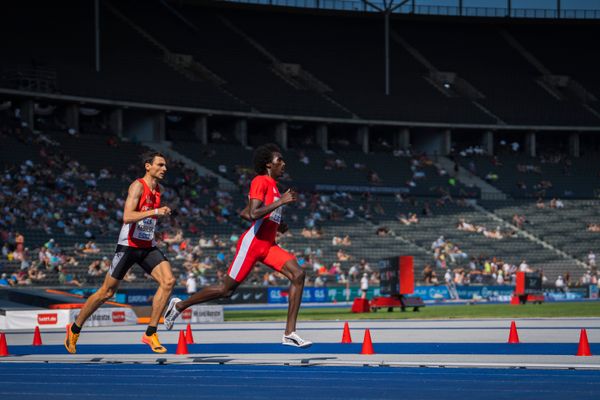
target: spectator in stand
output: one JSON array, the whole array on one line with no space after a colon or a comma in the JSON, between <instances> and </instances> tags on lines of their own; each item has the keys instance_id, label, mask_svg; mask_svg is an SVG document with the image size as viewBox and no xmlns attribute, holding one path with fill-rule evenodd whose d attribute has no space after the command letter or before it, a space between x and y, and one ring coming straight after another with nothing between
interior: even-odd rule
<instances>
[{"instance_id":1,"label":"spectator in stand","mask_svg":"<svg viewBox=\"0 0 600 400\"><path fill-rule=\"evenodd\" d=\"M414 213L409 213L407 217L405 214L399 214L398 219L401 223L405 225L418 224L419 220L416 214Z\"/></svg>"},{"instance_id":2,"label":"spectator in stand","mask_svg":"<svg viewBox=\"0 0 600 400\"><path fill-rule=\"evenodd\" d=\"M302 151L300 151L299 154L299 160L302 164L307 165L309 165L310 164L310 160L308 156Z\"/></svg>"},{"instance_id":3,"label":"spectator in stand","mask_svg":"<svg viewBox=\"0 0 600 400\"><path fill-rule=\"evenodd\" d=\"M332 245L335 246L351 246L352 243L350 238L349 235L345 235L343 238L338 236L333 236L332 241Z\"/></svg>"},{"instance_id":4,"label":"spectator in stand","mask_svg":"<svg viewBox=\"0 0 600 400\"><path fill-rule=\"evenodd\" d=\"M562 275L560 275L557 278L556 282L555 280L555 287L561 291L561 292L565 292L566 291L566 287L564 279Z\"/></svg>"},{"instance_id":5,"label":"spectator in stand","mask_svg":"<svg viewBox=\"0 0 600 400\"><path fill-rule=\"evenodd\" d=\"M423 206L422 215L428 217L432 217L433 215L433 214L430 207L428 202L425 202Z\"/></svg>"},{"instance_id":6,"label":"spectator in stand","mask_svg":"<svg viewBox=\"0 0 600 400\"><path fill-rule=\"evenodd\" d=\"M82 252L88 254L96 254L100 252L100 250L97 246L95 242L91 241L88 241L84 246Z\"/></svg>"},{"instance_id":7,"label":"spectator in stand","mask_svg":"<svg viewBox=\"0 0 600 400\"><path fill-rule=\"evenodd\" d=\"M564 279L565 285L567 288L571 286L571 279L570 272L568 272L564 274Z\"/></svg>"},{"instance_id":8,"label":"spectator in stand","mask_svg":"<svg viewBox=\"0 0 600 400\"><path fill-rule=\"evenodd\" d=\"M520 229L523 228L524 223L528 222L526 219L526 217L524 215L514 214L512 218L512 221L515 226Z\"/></svg>"},{"instance_id":9,"label":"spectator in stand","mask_svg":"<svg viewBox=\"0 0 600 400\"><path fill-rule=\"evenodd\" d=\"M437 277L437 275L431 266L431 265L427 264L424 268L423 273L423 281L425 284L432 285L437 284L439 283Z\"/></svg>"},{"instance_id":10,"label":"spectator in stand","mask_svg":"<svg viewBox=\"0 0 600 400\"><path fill-rule=\"evenodd\" d=\"M368 179L369 183L376 185L382 184L381 183L381 179L377 173L375 171L371 170L368 174Z\"/></svg>"},{"instance_id":11,"label":"spectator in stand","mask_svg":"<svg viewBox=\"0 0 600 400\"><path fill-rule=\"evenodd\" d=\"M348 261L352 259L352 256L341 249L340 248L337 252L337 257L338 261Z\"/></svg>"},{"instance_id":12,"label":"spectator in stand","mask_svg":"<svg viewBox=\"0 0 600 400\"><path fill-rule=\"evenodd\" d=\"M600 232L600 224L594 223L590 223L587 225L587 229L589 232L593 232L597 233Z\"/></svg>"},{"instance_id":13,"label":"spectator in stand","mask_svg":"<svg viewBox=\"0 0 600 400\"><path fill-rule=\"evenodd\" d=\"M447 269L444 275L444 280L446 284L452 284L454 281L454 277L452 271L449 269Z\"/></svg>"},{"instance_id":14,"label":"spectator in stand","mask_svg":"<svg viewBox=\"0 0 600 400\"><path fill-rule=\"evenodd\" d=\"M536 204L536 208L540 209L544 209L545 208L545 204L544 201L541 197L537 200Z\"/></svg>"},{"instance_id":15,"label":"spectator in stand","mask_svg":"<svg viewBox=\"0 0 600 400\"><path fill-rule=\"evenodd\" d=\"M189 272L185 283L186 289L186 293L189 295L196 293L197 289L197 282L195 277L193 273Z\"/></svg>"},{"instance_id":16,"label":"spectator in stand","mask_svg":"<svg viewBox=\"0 0 600 400\"><path fill-rule=\"evenodd\" d=\"M79 281L76 278L73 274L68 273L66 267L62 266L63 267L59 267L59 275L58 279L60 284L63 285L72 285L80 287L84 285Z\"/></svg>"},{"instance_id":17,"label":"spectator in stand","mask_svg":"<svg viewBox=\"0 0 600 400\"><path fill-rule=\"evenodd\" d=\"M130 270L128 270L123 279L124 281L128 282L132 282L132 281L136 280L137 277L133 272L131 268Z\"/></svg>"},{"instance_id":18,"label":"spectator in stand","mask_svg":"<svg viewBox=\"0 0 600 400\"><path fill-rule=\"evenodd\" d=\"M325 286L325 282L323 278L319 275L315 277L314 286L318 288L323 287Z\"/></svg>"},{"instance_id":19,"label":"spectator in stand","mask_svg":"<svg viewBox=\"0 0 600 400\"><path fill-rule=\"evenodd\" d=\"M361 297L362 299L366 299L369 286L369 282L368 273L364 272L360 281Z\"/></svg>"},{"instance_id":20,"label":"spectator in stand","mask_svg":"<svg viewBox=\"0 0 600 400\"><path fill-rule=\"evenodd\" d=\"M596 267L596 256L592 249L590 250L587 257L589 267L592 268Z\"/></svg>"},{"instance_id":21,"label":"spectator in stand","mask_svg":"<svg viewBox=\"0 0 600 400\"><path fill-rule=\"evenodd\" d=\"M25 239L24 235L16 231L15 236L15 245L16 245L15 249L15 253L22 255L24 253L25 249L24 245Z\"/></svg>"},{"instance_id":22,"label":"spectator in stand","mask_svg":"<svg viewBox=\"0 0 600 400\"><path fill-rule=\"evenodd\" d=\"M504 274L503 270L498 270L496 278L496 282L498 285L502 285L505 283Z\"/></svg>"},{"instance_id":23,"label":"spectator in stand","mask_svg":"<svg viewBox=\"0 0 600 400\"><path fill-rule=\"evenodd\" d=\"M102 276L104 275L104 273L101 268L101 261L99 260L93 260L88 267L88 275L93 276L91 277Z\"/></svg>"},{"instance_id":24,"label":"spectator in stand","mask_svg":"<svg viewBox=\"0 0 600 400\"><path fill-rule=\"evenodd\" d=\"M33 282L38 282L46 278L46 274L39 270L37 262L33 261L29 267L27 269L28 278Z\"/></svg>"},{"instance_id":25,"label":"spectator in stand","mask_svg":"<svg viewBox=\"0 0 600 400\"><path fill-rule=\"evenodd\" d=\"M549 206L551 208L556 209L560 209L564 208L564 204L561 199L554 198L550 201Z\"/></svg>"},{"instance_id":26,"label":"spectator in stand","mask_svg":"<svg viewBox=\"0 0 600 400\"><path fill-rule=\"evenodd\" d=\"M527 261L523 259L520 264L518 270L521 272L533 272L533 271L530 267L526 262Z\"/></svg>"},{"instance_id":27,"label":"spectator in stand","mask_svg":"<svg viewBox=\"0 0 600 400\"><path fill-rule=\"evenodd\" d=\"M592 283L592 276L590 270L586 270L583 275L580 279L577 286L588 285Z\"/></svg>"},{"instance_id":28,"label":"spectator in stand","mask_svg":"<svg viewBox=\"0 0 600 400\"><path fill-rule=\"evenodd\" d=\"M6 273L2 273L0 276L0 287L5 286L3 287L14 286L15 283L8 277Z\"/></svg>"},{"instance_id":29,"label":"spectator in stand","mask_svg":"<svg viewBox=\"0 0 600 400\"><path fill-rule=\"evenodd\" d=\"M389 227L385 226L380 226L382 227L378 227L376 231L376 235L380 237L393 236L394 236L394 233Z\"/></svg>"},{"instance_id":30,"label":"spectator in stand","mask_svg":"<svg viewBox=\"0 0 600 400\"><path fill-rule=\"evenodd\" d=\"M349 279L347 280L350 282L354 282L358 281L360 270L360 265L358 264L353 264L350 268L348 274Z\"/></svg>"}]
</instances>

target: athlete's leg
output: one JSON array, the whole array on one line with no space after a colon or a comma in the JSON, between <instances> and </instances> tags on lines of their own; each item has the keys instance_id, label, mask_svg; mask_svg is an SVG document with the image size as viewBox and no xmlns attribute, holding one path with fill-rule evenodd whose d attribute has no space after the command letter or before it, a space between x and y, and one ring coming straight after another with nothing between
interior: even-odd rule
<instances>
[{"instance_id":1,"label":"athlete's leg","mask_svg":"<svg viewBox=\"0 0 600 400\"><path fill-rule=\"evenodd\" d=\"M289 299L287 320L285 334L288 335L296 331L296 326L297 318L301 302L305 280L305 271L300 268L295 258L287 261L283 266L280 272L288 278L291 284L290 286L288 299Z\"/></svg>"},{"instance_id":2,"label":"athlete's leg","mask_svg":"<svg viewBox=\"0 0 600 400\"><path fill-rule=\"evenodd\" d=\"M230 276L226 275L223 284L210 286L203 288L201 291L194 294L187 299L177 303L175 306L178 312L180 312L192 305L222 298L230 297L241 283L231 278Z\"/></svg>"},{"instance_id":3,"label":"athlete's leg","mask_svg":"<svg viewBox=\"0 0 600 400\"><path fill-rule=\"evenodd\" d=\"M171 330L176 319L182 311L192 305L209 301L221 298L230 297L247 276L254 265L264 252L264 245L260 243L255 243L251 235L247 241L246 239L247 232L239 239L236 254L230 266L222 284L209 286L194 294L184 301L178 298L173 298L169 303L165 312L164 323L166 329Z\"/></svg>"},{"instance_id":4,"label":"athlete's leg","mask_svg":"<svg viewBox=\"0 0 600 400\"><path fill-rule=\"evenodd\" d=\"M120 281L112 277L109 272L106 276L104 283L98 290L87 299L75 322L78 327L81 328L85 322L99 307L113 296L119 285Z\"/></svg>"},{"instance_id":5,"label":"athlete's leg","mask_svg":"<svg viewBox=\"0 0 600 400\"><path fill-rule=\"evenodd\" d=\"M176 282L176 280L173 276L170 264L168 261L163 261L152 269L151 275L159 285L152 303L152 308L149 326L156 327L165 308Z\"/></svg>"}]
</instances>

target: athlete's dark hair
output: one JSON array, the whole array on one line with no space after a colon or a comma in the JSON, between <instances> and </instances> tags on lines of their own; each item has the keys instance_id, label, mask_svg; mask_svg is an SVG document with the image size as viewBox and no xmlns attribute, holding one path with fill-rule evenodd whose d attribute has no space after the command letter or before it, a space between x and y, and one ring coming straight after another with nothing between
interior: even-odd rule
<instances>
[{"instance_id":1,"label":"athlete's dark hair","mask_svg":"<svg viewBox=\"0 0 600 400\"><path fill-rule=\"evenodd\" d=\"M255 172L260 175L266 174L267 170L267 164L273 161L273 153L277 152L281 153L280 147L273 143L269 143L256 148L253 158Z\"/></svg>"},{"instance_id":2,"label":"athlete's dark hair","mask_svg":"<svg viewBox=\"0 0 600 400\"><path fill-rule=\"evenodd\" d=\"M152 164L153 162L155 157L160 157L166 159L164 160L168 159L162 153L154 151L147 151L141 155L141 159L144 165L147 163Z\"/></svg>"}]
</instances>

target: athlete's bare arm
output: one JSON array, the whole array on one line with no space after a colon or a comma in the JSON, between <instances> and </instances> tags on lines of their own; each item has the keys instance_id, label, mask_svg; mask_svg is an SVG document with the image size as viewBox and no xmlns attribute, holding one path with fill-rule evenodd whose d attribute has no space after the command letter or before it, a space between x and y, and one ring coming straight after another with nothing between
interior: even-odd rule
<instances>
[{"instance_id":1,"label":"athlete's bare arm","mask_svg":"<svg viewBox=\"0 0 600 400\"><path fill-rule=\"evenodd\" d=\"M123 222L126 224L131 223L135 223L146 218L156 215L161 216L170 215L171 211L169 207L164 206L155 210L141 211L135 211L143 192L143 186L140 182L136 181L130 185L128 192L128 196L125 203L123 217Z\"/></svg>"},{"instance_id":2,"label":"athlete's bare arm","mask_svg":"<svg viewBox=\"0 0 600 400\"><path fill-rule=\"evenodd\" d=\"M249 205L248 205L240 212L239 216L245 220L252 222L252 220L249 215Z\"/></svg>"},{"instance_id":3,"label":"athlete's bare arm","mask_svg":"<svg viewBox=\"0 0 600 400\"><path fill-rule=\"evenodd\" d=\"M248 205L240 214L241 217L248 220L252 222L262 218L282 206L296 201L297 195L295 191L289 188L281 197L280 199L268 205L263 205L263 202L257 199L250 199Z\"/></svg>"},{"instance_id":4,"label":"athlete's bare arm","mask_svg":"<svg viewBox=\"0 0 600 400\"><path fill-rule=\"evenodd\" d=\"M240 213L240 217L248 221L253 222L249 215L249 208L247 205L247 207L243 209ZM286 233L289 229L288 225L284 222L281 222L278 227L278 232L282 233Z\"/></svg>"}]
</instances>

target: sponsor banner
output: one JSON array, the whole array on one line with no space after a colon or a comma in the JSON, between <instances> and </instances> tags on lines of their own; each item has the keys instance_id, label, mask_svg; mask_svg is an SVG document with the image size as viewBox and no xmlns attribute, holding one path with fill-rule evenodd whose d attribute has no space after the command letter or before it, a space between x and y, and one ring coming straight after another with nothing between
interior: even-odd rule
<instances>
[{"instance_id":1,"label":"sponsor banner","mask_svg":"<svg viewBox=\"0 0 600 400\"><path fill-rule=\"evenodd\" d=\"M5 329L9 330L18 329L33 329L38 325L40 329L51 328L63 328L70 322L69 313L70 310L21 310L11 311L7 310L5 317Z\"/></svg>"},{"instance_id":2,"label":"sponsor banner","mask_svg":"<svg viewBox=\"0 0 600 400\"><path fill-rule=\"evenodd\" d=\"M227 299L220 299L212 303L218 304L248 304L267 303L267 288L261 287L239 287L231 297ZM156 292L156 288L140 289L119 289L119 293L111 300L120 303L135 306L146 306L151 305L154 296ZM185 300L190 296L182 290L174 290L172 296L181 298ZM71 290L72 293L88 296L94 292L89 290L84 293L80 290Z\"/></svg>"},{"instance_id":3,"label":"sponsor banner","mask_svg":"<svg viewBox=\"0 0 600 400\"><path fill-rule=\"evenodd\" d=\"M181 323L219 323L224 322L224 313L222 305L194 305L183 311L176 320L176 322Z\"/></svg>"},{"instance_id":4,"label":"sponsor banner","mask_svg":"<svg viewBox=\"0 0 600 400\"><path fill-rule=\"evenodd\" d=\"M70 293L82 296L85 298L87 298L98 290L98 288L77 288L69 290L69 294ZM124 289L119 289L119 291L112 296L109 300L110 301L118 303L125 304L127 299ZM141 289L145 292L149 292L147 289ZM156 292L154 291L156 290L152 291L152 295ZM132 290L137 290L136 288Z\"/></svg>"},{"instance_id":5,"label":"sponsor banner","mask_svg":"<svg viewBox=\"0 0 600 400\"><path fill-rule=\"evenodd\" d=\"M475 300L480 299L485 299L499 301L501 301L496 299L503 298L510 298L515 290L514 286L506 285L499 285L495 286L458 286L456 287L459 298L467 300L471 299Z\"/></svg>"},{"instance_id":6,"label":"sponsor banner","mask_svg":"<svg viewBox=\"0 0 600 400\"><path fill-rule=\"evenodd\" d=\"M267 303L267 296L268 298L267 288L263 287L239 287L233 294L230 298L226 298L215 301L214 303L219 304L248 304Z\"/></svg>"},{"instance_id":7,"label":"sponsor banner","mask_svg":"<svg viewBox=\"0 0 600 400\"><path fill-rule=\"evenodd\" d=\"M305 287L303 292L302 301L304 303L339 302L350 301L357 297L360 297L362 294L359 287L352 287L348 289L344 287L327 287L321 288ZM268 303L273 304L282 304L288 302L289 292L288 294L289 288L271 287L273 288L268 288ZM371 298L380 295L380 287L370 288L367 293L367 297Z\"/></svg>"},{"instance_id":8,"label":"sponsor banner","mask_svg":"<svg viewBox=\"0 0 600 400\"><path fill-rule=\"evenodd\" d=\"M123 307L109 307L99 309L91 315L84 325L88 327L107 326L118 326L133 325L137 324L137 316L132 309ZM79 309L69 310L70 314L70 322L75 321L80 311Z\"/></svg>"},{"instance_id":9,"label":"sponsor banner","mask_svg":"<svg viewBox=\"0 0 600 400\"><path fill-rule=\"evenodd\" d=\"M344 185L321 184L317 184L313 187L318 191L339 192L359 193L363 193L367 192L372 193L389 194L404 193L408 193L410 192L409 188L405 187L392 187L370 186Z\"/></svg>"},{"instance_id":10,"label":"sponsor banner","mask_svg":"<svg viewBox=\"0 0 600 400\"><path fill-rule=\"evenodd\" d=\"M351 301L362 294L359 287L337 287L315 288L308 287L304 289L302 303L335 302ZM504 301L509 302L514 291L514 287L509 285L499 285L491 286L457 286L456 288L460 298L465 300L478 299L486 299L492 301ZM424 300L442 301L451 299L450 293L444 284L439 286L416 286L414 293L409 297L419 297ZM288 302L288 288L272 287L268 289L268 302L271 304L280 304ZM369 299L380 296L380 288L376 287L368 289L367 296ZM570 294L568 298L576 298L577 295Z\"/></svg>"},{"instance_id":11,"label":"sponsor banner","mask_svg":"<svg viewBox=\"0 0 600 400\"><path fill-rule=\"evenodd\" d=\"M0 315L0 331L2 331L7 330L7 326L6 317L5 315Z\"/></svg>"},{"instance_id":12,"label":"sponsor banner","mask_svg":"<svg viewBox=\"0 0 600 400\"><path fill-rule=\"evenodd\" d=\"M438 301L451 299L451 297L448 288L445 286L416 286L414 292L413 296L419 297L424 300L438 300Z\"/></svg>"},{"instance_id":13,"label":"sponsor banner","mask_svg":"<svg viewBox=\"0 0 600 400\"><path fill-rule=\"evenodd\" d=\"M557 288L544 288L545 297L547 301L566 300L577 300L581 299L588 298L588 287L577 287L575 288L570 288L567 290L563 291Z\"/></svg>"},{"instance_id":14,"label":"sponsor banner","mask_svg":"<svg viewBox=\"0 0 600 400\"><path fill-rule=\"evenodd\" d=\"M590 285L589 286L589 298L592 299L598 299L599 297L599 290L598 285L592 284Z\"/></svg>"}]
</instances>

